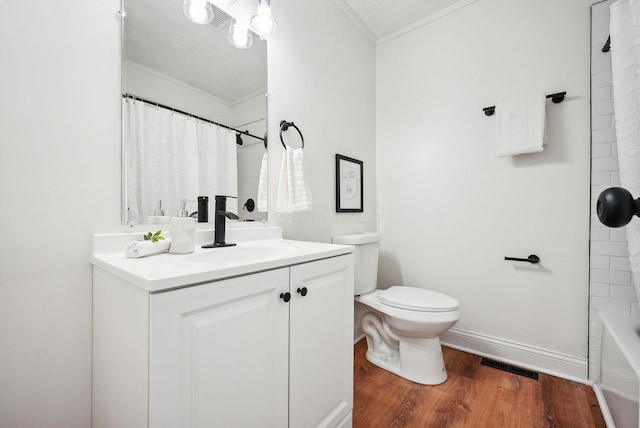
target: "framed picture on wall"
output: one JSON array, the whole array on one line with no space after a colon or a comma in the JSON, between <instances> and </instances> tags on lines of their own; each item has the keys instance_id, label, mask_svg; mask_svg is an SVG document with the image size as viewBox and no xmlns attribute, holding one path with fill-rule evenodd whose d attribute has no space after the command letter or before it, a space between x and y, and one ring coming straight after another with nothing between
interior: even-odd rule
<instances>
[{"instance_id":1,"label":"framed picture on wall","mask_svg":"<svg viewBox=\"0 0 640 428\"><path fill-rule=\"evenodd\" d=\"M363 212L363 162L355 159L338 154L336 154L336 212Z\"/></svg>"}]
</instances>

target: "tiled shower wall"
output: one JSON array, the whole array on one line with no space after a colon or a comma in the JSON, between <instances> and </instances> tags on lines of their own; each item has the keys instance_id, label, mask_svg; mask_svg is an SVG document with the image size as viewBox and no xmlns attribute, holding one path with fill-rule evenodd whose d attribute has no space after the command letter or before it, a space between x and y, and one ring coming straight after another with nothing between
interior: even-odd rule
<instances>
[{"instance_id":1,"label":"tiled shower wall","mask_svg":"<svg viewBox=\"0 0 640 428\"><path fill-rule=\"evenodd\" d=\"M611 61L611 54L600 51L609 36L609 0L592 6L591 77L591 110L592 146L591 187L590 284L589 368L589 378L597 379L600 360L600 352L602 325L596 311L620 313L628 315L638 311L637 296L633 285L629 261L625 228L607 228L598 221L595 209L598 195L606 188L619 185L619 170L613 111Z\"/></svg>"}]
</instances>

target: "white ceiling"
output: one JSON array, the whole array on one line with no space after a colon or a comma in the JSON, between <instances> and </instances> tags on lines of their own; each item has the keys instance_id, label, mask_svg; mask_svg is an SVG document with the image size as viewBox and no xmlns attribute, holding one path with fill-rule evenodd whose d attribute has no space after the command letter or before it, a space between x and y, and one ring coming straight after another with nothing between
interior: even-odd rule
<instances>
[{"instance_id":1,"label":"white ceiling","mask_svg":"<svg viewBox=\"0 0 640 428\"><path fill-rule=\"evenodd\" d=\"M230 104L267 89L267 51L266 42L254 35L253 46L244 50L233 47L227 40L228 19L217 28L213 25L198 25L188 20L182 12L182 0L125 0L124 41L123 54L126 61L141 65L206 92Z\"/></svg>"},{"instance_id":2,"label":"white ceiling","mask_svg":"<svg viewBox=\"0 0 640 428\"><path fill-rule=\"evenodd\" d=\"M188 20L182 12L182 0L125 0L124 60L149 68L209 93L230 104L266 89L267 44L254 35L254 45L249 49L241 50L231 46L226 39L227 21L217 27L210 25L197 25ZM343 10L363 31L376 40L415 25L447 11L470 3L477 0L334 0ZM238 0L234 5L237 9L229 9L229 13L239 12L241 17L245 11L240 7L254 7L255 0Z\"/></svg>"},{"instance_id":3,"label":"white ceiling","mask_svg":"<svg viewBox=\"0 0 640 428\"><path fill-rule=\"evenodd\" d=\"M402 29L460 2L460 0L335 0L338 2L343 2L353 13L364 27L377 39L381 38Z\"/></svg>"}]
</instances>

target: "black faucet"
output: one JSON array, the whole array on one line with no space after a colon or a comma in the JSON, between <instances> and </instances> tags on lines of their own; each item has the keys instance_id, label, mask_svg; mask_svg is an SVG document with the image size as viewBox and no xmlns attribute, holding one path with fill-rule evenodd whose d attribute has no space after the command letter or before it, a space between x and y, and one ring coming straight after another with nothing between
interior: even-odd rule
<instances>
[{"instance_id":1,"label":"black faucet","mask_svg":"<svg viewBox=\"0 0 640 428\"><path fill-rule=\"evenodd\" d=\"M202 245L202 248L213 248L235 246L235 243L225 243L226 225L226 218L237 220L239 217L234 213L226 211L226 201L227 197L237 198L233 196L227 196L215 195L215 209L214 214L215 218L214 233L214 243Z\"/></svg>"}]
</instances>

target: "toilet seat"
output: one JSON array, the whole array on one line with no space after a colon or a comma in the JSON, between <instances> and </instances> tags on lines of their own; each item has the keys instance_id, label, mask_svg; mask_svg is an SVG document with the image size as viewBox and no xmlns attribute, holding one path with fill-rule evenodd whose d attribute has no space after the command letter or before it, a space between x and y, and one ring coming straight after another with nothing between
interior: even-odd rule
<instances>
[{"instance_id":1,"label":"toilet seat","mask_svg":"<svg viewBox=\"0 0 640 428\"><path fill-rule=\"evenodd\" d=\"M445 312L457 310L459 305L457 300L447 295L430 290L415 287L403 286L393 286L379 293L378 298L380 302L386 305L401 309L423 312Z\"/></svg>"},{"instance_id":2,"label":"toilet seat","mask_svg":"<svg viewBox=\"0 0 640 428\"><path fill-rule=\"evenodd\" d=\"M449 310L430 311L425 309L419 310L404 309L387 304L382 301L378 296L386 290L375 290L372 292L366 293L355 297L355 301L363 304L387 316L411 322L426 323L438 323L456 321L460 319L460 314L459 309Z\"/></svg>"}]
</instances>

